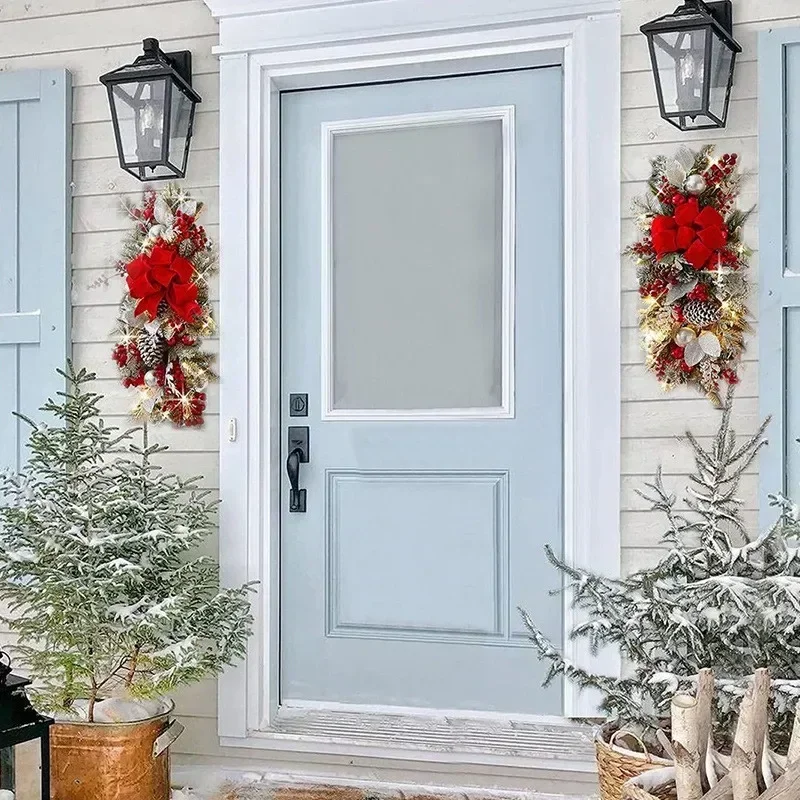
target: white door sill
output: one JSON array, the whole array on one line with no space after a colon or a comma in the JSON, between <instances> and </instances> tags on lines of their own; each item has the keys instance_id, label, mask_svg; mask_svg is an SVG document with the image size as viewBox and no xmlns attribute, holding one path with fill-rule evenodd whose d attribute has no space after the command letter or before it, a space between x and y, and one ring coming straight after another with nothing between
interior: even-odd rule
<instances>
[{"instance_id":1,"label":"white door sill","mask_svg":"<svg viewBox=\"0 0 800 800\"><path fill-rule=\"evenodd\" d=\"M426 762L517 769L542 769L587 774L595 771L591 726L559 718L487 713L477 714L456 711L344 706L334 704L294 705L281 707L270 725L243 738L221 737L222 746L279 751L291 750L318 756L355 756L384 759L394 762Z\"/></svg>"}]
</instances>

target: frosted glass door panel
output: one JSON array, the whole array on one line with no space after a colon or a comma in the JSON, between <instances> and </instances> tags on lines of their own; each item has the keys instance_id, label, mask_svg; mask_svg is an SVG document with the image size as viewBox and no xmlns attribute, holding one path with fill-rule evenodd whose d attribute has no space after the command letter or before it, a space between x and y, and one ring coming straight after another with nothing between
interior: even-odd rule
<instances>
[{"instance_id":1,"label":"frosted glass door panel","mask_svg":"<svg viewBox=\"0 0 800 800\"><path fill-rule=\"evenodd\" d=\"M492 409L503 405L503 242L503 132L500 118L334 133L331 148L331 338L332 408L336 410L385 410Z\"/></svg>"}]
</instances>

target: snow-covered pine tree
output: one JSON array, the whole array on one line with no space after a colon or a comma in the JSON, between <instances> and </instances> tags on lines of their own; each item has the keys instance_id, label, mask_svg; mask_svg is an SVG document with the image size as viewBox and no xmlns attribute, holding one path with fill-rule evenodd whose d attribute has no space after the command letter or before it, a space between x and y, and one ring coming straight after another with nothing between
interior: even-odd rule
<instances>
[{"instance_id":1,"label":"snow-covered pine tree","mask_svg":"<svg viewBox=\"0 0 800 800\"><path fill-rule=\"evenodd\" d=\"M99 411L100 396L87 389L94 376L67 366L67 391L41 408L55 424L38 424L22 416L30 426L28 463L21 472L0 474L0 596L10 609L4 620L18 636L16 648L38 684L37 701L42 709L69 714L81 699L89 701L88 716L92 721L95 701L119 693L147 699L164 695L180 685L214 674L243 655L252 624L247 596L250 587L219 589L216 560L192 552L212 532L215 504L197 486L197 479L185 480L164 472L156 462L164 447L135 444L136 429L124 432L104 424Z\"/></svg>"},{"instance_id":2,"label":"snow-covered pine tree","mask_svg":"<svg viewBox=\"0 0 800 800\"><path fill-rule=\"evenodd\" d=\"M548 558L565 577L565 588L582 621L573 628L570 638L587 637L593 650L607 646L618 649L626 663L622 677L595 675L567 661L536 627L524 609L522 616L539 656L550 663L546 683L561 675L581 688L596 688L602 696L601 710L614 722L649 733L668 712L670 699L677 690L690 690L701 668L712 667L716 680L718 730L732 732L733 719L747 681L756 668L769 667L773 680L773 723L777 733L788 731L800 691L800 617L800 509L781 495L770 498L778 511L776 522L759 536L750 537L741 517L742 500L736 495L741 478L765 443L766 420L754 436L739 446L730 425L733 393L730 389L721 415L719 429L707 449L688 431L684 440L693 452L695 465L684 500L686 511L679 510L676 496L665 489L660 470L640 495L665 517L664 542L668 547L657 564L619 579L610 579L563 562L548 548Z\"/></svg>"}]
</instances>

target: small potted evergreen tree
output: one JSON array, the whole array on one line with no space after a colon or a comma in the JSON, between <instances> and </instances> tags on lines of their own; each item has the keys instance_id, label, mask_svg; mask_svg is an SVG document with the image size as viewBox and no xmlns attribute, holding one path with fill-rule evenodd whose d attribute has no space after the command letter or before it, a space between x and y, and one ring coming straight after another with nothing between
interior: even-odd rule
<instances>
[{"instance_id":1,"label":"small potted evergreen tree","mask_svg":"<svg viewBox=\"0 0 800 800\"><path fill-rule=\"evenodd\" d=\"M164 472L157 463L161 446L135 443L137 429L123 432L105 425L98 410L101 397L87 388L95 376L68 366L67 389L60 398L48 401L41 409L54 424L40 424L22 416L30 427L28 464L18 473L0 474L0 595L10 611L4 620L19 639L15 649L36 681L35 704L56 717L51 736L52 795L60 800L101 800L123 798L167 800L169 793L168 747L180 726L168 720L173 704L165 699L176 687L213 675L243 656L251 627L247 586L220 590L216 560L193 552L212 532L215 503L191 481Z\"/></svg>"},{"instance_id":2,"label":"small potted evergreen tree","mask_svg":"<svg viewBox=\"0 0 800 800\"><path fill-rule=\"evenodd\" d=\"M788 738L800 690L800 508L779 494L771 498L778 511L775 523L758 536L751 536L742 519L738 483L765 444L766 420L755 434L740 445L730 427L733 389L728 392L717 433L708 448L687 431L685 440L694 455L695 468L681 509L675 496L664 487L660 470L640 495L665 517L663 555L655 565L614 580L565 563L548 549L549 560L565 577L565 585L580 619L570 636L587 638L593 650L610 645L623 655L624 665L622 676L595 675L566 660L522 610L523 619L539 656L549 663L547 682L560 675L582 688L596 690L601 697L600 711L609 719L596 738L602 800L619 800L622 781L666 761L652 757L660 752L671 696L694 690L701 669L714 668L716 730L731 737L739 704L753 671L768 666L773 678L771 741L778 743ZM616 748L612 739L621 730L631 747ZM648 756L633 751L642 742Z\"/></svg>"}]
</instances>

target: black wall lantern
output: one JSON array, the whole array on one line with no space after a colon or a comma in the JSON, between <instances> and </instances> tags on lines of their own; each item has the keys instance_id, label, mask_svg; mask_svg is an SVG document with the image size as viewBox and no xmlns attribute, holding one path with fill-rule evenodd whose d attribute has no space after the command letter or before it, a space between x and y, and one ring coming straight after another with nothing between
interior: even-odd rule
<instances>
[{"instance_id":1,"label":"black wall lantern","mask_svg":"<svg viewBox=\"0 0 800 800\"><path fill-rule=\"evenodd\" d=\"M11 674L10 661L6 653L0 651L0 791L0 796L11 798L15 796L16 749L27 742L40 741L40 761L41 769L40 780L42 800L50 800L50 792L49 729L55 720L39 714L31 705L25 693L25 687L31 684L30 680Z\"/></svg>"},{"instance_id":2,"label":"black wall lantern","mask_svg":"<svg viewBox=\"0 0 800 800\"><path fill-rule=\"evenodd\" d=\"M741 47L733 38L732 7L731 0L708 2L701 0L685 0L684 4L671 13L643 25L640 30L647 36L661 116L681 130L692 130L724 127L726 122L736 54L741 52Z\"/></svg>"},{"instance_id":3,"label":"black wall lantern","mask_svg":"<svg viewBox=\"0 0 800 800\"><path fill-rule=\"evenodd\" d=\"M172 53L162 52L156 39L148 38L143 41L143 53L132 64L119 68L100 77L100 81L107 87L117 148L121 167L142 181L185 177L196 104L202 101L191 85L191 53L187 51Z\"/></svg>"}]
</instances>

